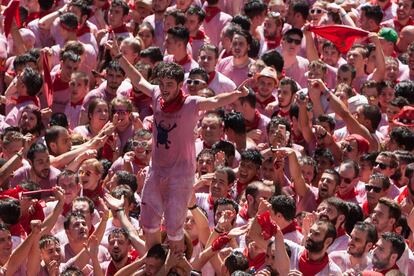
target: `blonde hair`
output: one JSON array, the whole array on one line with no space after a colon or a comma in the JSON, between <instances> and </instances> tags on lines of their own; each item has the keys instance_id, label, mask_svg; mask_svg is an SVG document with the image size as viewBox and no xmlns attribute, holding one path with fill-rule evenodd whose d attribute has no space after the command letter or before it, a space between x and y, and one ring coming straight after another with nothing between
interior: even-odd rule
<instances>
[{"instance_id":1,"label":"blonde hair","mask_svg":"<svg viewBox=\"0 0 414 276\"><path fill-rule=\"evenodd\" d=\"M92 159L88 159L83 162L82 163L80 167L85 166L90 166L94 168L95 172L101 175L103 175L104 171L104 168L102 164L95 158L90 158Z\"/></svg>"}]
</instances>

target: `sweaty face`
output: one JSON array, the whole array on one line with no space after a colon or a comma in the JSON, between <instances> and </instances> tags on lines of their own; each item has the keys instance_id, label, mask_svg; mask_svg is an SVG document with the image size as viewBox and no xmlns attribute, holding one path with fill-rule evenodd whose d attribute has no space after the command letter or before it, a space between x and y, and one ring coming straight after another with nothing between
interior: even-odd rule
<instances>
[{"instance_id":1,"label":"sweaty face","mask_svg":"<svg viewBox=\"0 0 414 276\"><path fill-rule=\"evenodd\" d=\"M121 26L124 22L124 19L123 10L121 6L113 6L109 8L108 19L109 25L113 27L117 27Z\"/></svg>"},{"instance_id":2,"label":"sweaty face","mask_svg":"<svg viewBox=\"0 0 414 276\"><path fill-rule=\"evenodd\" d=\"M336 192L336 188L337 189L334 176L328 173L323 173L318 185L319 189L319 196L323 199L333 196Z\"/></svg>"},{"instance_id":3,"label":"sweaty face","mask_svg":"<svg viewBox=\"0 0 414 276\"><path fill-rule=\"evenodd\" d=\"M71 240L75 242L83 242L87 240L88 236L89 228L88 230L87 224L85 219L77 218L72 218L72 220L69 226L69 229L66 230L67 235L69 240Z\"/></svg>"},{"instance_id":4,"label":"sweaty face","mask_svg":"<svg viewBox=\"0 0 414 276\"><path fill-rule=\"evenodd\" d=\"M116 91L124 80L125 78L125 76L119 71L112 70L108 70L107 73L107 86L112 90Z\"/></svg>"},{"instance_id":5,"label":"sweaty face","mask_svg":"<svg viewBox=\"0 0 414 276\"><path fill-rule=\"evenodd\" d=\"M323 227L315 223L316 224L313 224L306 238L305 248L310 252L315 253L321 252L323 250L324 246L325 239L326 233L326 229Z\"/></svg>"},{"instance_id":6,"label":"sweaty face","mask_svg":"<svg viewBox=\"0 0 414 276\"><path fill-rule=\"evenodd\" d=\"M42 249L41 250L41 259L46 263L44 264L48 264L52 261L55 261L59 263L60 264L62 260L61 248L59 243L51 242L50 242Z\"/></svg>"},{"instance_id":7,"label":"sweaty face","mask_svg":"<svg viewBox=\"0 0 414 276\"><path fill-rule=\"evenodd\" d=\"M332 47L325 47L324 49L323 47L322 57L322 61L329 65L334 66L336 66L340 57L340 54L337 49L336 49Z\"/></svg>"},{"instance_id":8,"label":"sweaty face","mask_svg":"<svg viewBox=\"0 0 414 276\"><path fill-rule=\"evenodd\" d=\"M209 173L214 172L214 156L213 156L209 154L203 154L198 158L197 165L197 173L198 171L199 175L203 175Z\"/></svg>"},{"instance_id":9,"label":"sweaty face","mask_svg":"<svg viewBox=\"0 0 414 276\"><path fill-rule=\"evenodd\" d=\"M197 239L198 237L198 228L196 224L193 216L191 212L188 209L186 219L184 223L184 227L185 231L189 234L192 240Z\"/></svg>"},{"instance_id":10,"label":"sweaty face","mask_svg":"<svg viewBox=\"0 0 414 276\"><path fill-rule=\"evenodd\" d=\"M48 179L50 174L50 158L48 153L46 152L38 152L34 154L34 159L32 163L32 169L36 176L42 179Z\"/></svg>"},{"instance_id":11,"label":"sweaty face","mask_svg":"<svg viewBox=\"0 0 414 276\"><path fill-rule=\"evenodd\" d=\"M318 206L317 211L318 215L319 213L319 218L322 220L327 220L331 222L335 225L336 225L338 218L339 214L336 208L332 205L326 203L322 203Z\"/></svg>"},{"instance_id":12,"label":"sweaty face","mask_svg":"<svg viewBox=\"0 0 414 276\"><path fill-rule=\"evenodd\" d=\"M348 246L347 252L352 256L357 258L362 256L365 252L367 234L366 232L355 229L351 232L351 239Z\"/></svg>"},{"instance_id":13,"label":"sweaty face","mask_svg":"<svg viewBox=\"0 0 414 276\"><path fill-rule=\"evenodd\" d=\"M24 111L21 116L19 123L19 127L21 128L23 134L25 134L30 132L33 130L34 130L38 123L36 115L30 112Z\"/></svg>"},{"instance_id":14,"label":"sweaty face","mask_svg":"<svg viewBox=\"0 0 414 276\"><path fill-rule=\"evenodd\" d=\"M382 204L378 203L374 209L372 214L371 215L371 220L373 224L376 228L379 234L387 230L392 228L393 222L395 219L390 218L389 214L389 210L387 206Z\"/></svg>"},{"instance_id":15,"label":"sweaty face","mask_svg":"<svg viewBox=\"0 0 414 276\"><path fill-rule=\"evenodd\" d=\"M218 142L223 134L223 129L221 123L221 121L216 117L207 117L203 119L201 123L201 139L209 145L213 145L216 142Z\"/></svg>"},{"instance_id":16,"label":"sweaty face","mask_svg":"<svg viewBox=\"0 0 414 276\"><path fill-rule=\"evenodd\" d=\"M249 50L249 46L247 41L245 37L241 36L242 35L235 34L233 37L232 41L231 46L232 55L236 58L241 58L247 56L248 50Z\"/></svg>"},{"instance_id":17,"label":"sweaty face","mask_svg":"<svg viewBox=\"0 0 414 276\"><path fill-rule=\"evenodd\" d=\"M240 162L238 175L239 175L239 181L242 183L248 183L254 180L257 175L257 170L258 170L257 166L253 162L244 160L243 160Z\"/></svg>"},{"instance_id":18,"label":"sweaty face","mask_svg":"<svg viewBox=\"0 0 414 276\"><path fill-rule=\"evenodd\" d=\"M121 234L117 234L109 237L108 242L108 250L110 254L113 261L118 262L119 262L128 256L128 252L130 248L130 242Z\"/></svg>"}]
</instances>

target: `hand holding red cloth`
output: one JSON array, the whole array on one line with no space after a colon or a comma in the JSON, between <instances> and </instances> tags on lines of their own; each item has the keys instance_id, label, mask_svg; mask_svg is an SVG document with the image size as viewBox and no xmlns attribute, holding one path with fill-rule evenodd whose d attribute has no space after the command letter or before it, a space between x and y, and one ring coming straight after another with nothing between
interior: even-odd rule
<instances>
[{"instance_id":1,"label":"hand holding red cloth","mask_svg":"<svg viewBox=\"0 0 414 276\"><path fill-rule=\"evenodd\" d=\"M264 240L268 240L272 237L274 236L277 231L278 227L276 223L270 219L270 211L267 211L262 214L258 216L257 217L258 224L261 226L262 233L261 233L264 239Z\"/></svg>"},{"instance_id":2,"label":"hand holding red cloth","mask_svg":"<svg viewBox=\"0 0 414 276\"><path fill-rule=\"evenodd\" d=\"M220 250L224 248L228 243L231 239L228 235L224 234L225 235L220 235L219 237L214 240L211 246L212 247L212 251L215 252Z\"/></svg>"},{"instance_id":3,"label":"hand holding red cloth","mask_svg":"<svg viewBox=\"0 0 414 276\"><path fill-rule=\"evenodd\" d=\"M358 28L354 28L349 26L335 25L329 25L325 26L310 26L308 30L332 42L337 47L340 52L344 54L348 52L348 51L354 43L356 39L360 38L364 38L368 36L369 32Z\"/></svg>"},{"instance_id":4,"label":"hand holding red cloth","mask_svg":"<svg viewBox=\"0 0 414 276\"><path fill-rule=\"evenodd\" d=\"M21 24L20 19L20 15L19 10L20 0L13 0L15 1L11 1L4 11L3 13L4 19L4 29L5 37L7 38L10 32L12 25L13 19L16 19L16 23L19 28Z\"/></svg>"}]
</instances>

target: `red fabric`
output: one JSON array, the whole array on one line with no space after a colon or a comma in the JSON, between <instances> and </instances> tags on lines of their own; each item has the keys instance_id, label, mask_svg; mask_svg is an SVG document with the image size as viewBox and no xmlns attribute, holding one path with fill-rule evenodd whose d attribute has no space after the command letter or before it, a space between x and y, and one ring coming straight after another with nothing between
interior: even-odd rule
<instances>
[{"instance_id":1,"label":"red fabric","mask_svg":"<svg viewBox=\"0 0 414 276\"><path fill-rule=\"evenodd\" d=\"M209 210L213 210L214 206L214 201L211 195L212 194L209 194L208 199L209 206Z\"/></svg>"},{"instance_id":2,"label":"red fabric","mask_svg":"<svg viewBox=\"0 0 414 276\"><path fill-rule=\"evenodd\" d=\"M206 37L205 33L201 30L198 30L198 31L195 36L191 36L191 39L194 40L204 40Z\"/></svg>"},{"instance_id":3,"label":"red fabric","mask_svg":"<svg viewBox=\"0 0 414 276\"><path fill-rule=\"evenodd\" d=\"M254 122L247 122L249 121L245 120L246 129L248 130L257 129L259 127L260 117L260 113L256 108L255 113L255 115L253 121Z\"/></svg>"},{"instance_id":4,"label":"red fabric","mask_svg":"<svg viewBox=\"0 0 414 276\"><path fill-rule=\"evenodd\" d=\"M239 212L240 218L241 216L244 220L248 221L251 217L249 216L247 210L248 212L248 204L245 204Z\"/></svg>"},{"instance_id":5,"label":"red fabric","mask_svg":"<svg viewBox=\"0 0 414 276\"><path fill-rule=\"evenodd\" d=\"M108 32L114 31L113 32L116 34L120 33L124 33L129 32L125 24L122 24L124 25L115 28L109 27L108 28Z\"/></svg>"},{"instance_id":6,"label":"red fabric","mask_svg":"<svg viewBox=\"0 0 414 276\"><path fill-rule=\"evenodd\" d=\"M397 32L399 32L406 26L410 25L414 25L414 20L411 18L409 18L408 22L404 25L402 25L398 20L396 16L393 20L394 27Z\"/></svg>"},{"instance_id":7,"label":"red fabric","mask_svg":"<svg viewBox=\"0 0 414 276\"><path fill-rule=\"evenodd\" d=\"M193 247L197 245L199 243L199 239L194 239L196 240L192 240L192 243Z\"/></svg>"},{"instance_id":8,"label":"red fabric","mask_svg":"<svg viewBox=\"0 0 414 276\"><path fill-rule=\"evenodd\" d=\"M207 6L205 9L206 16L205 17L205 22L208 23L218 14L219 14L221 10L217 7L213 7Z\"/></svg>"},{"instance_id":9,"label":"red fabric","mask_svg":"<svg viewBox=\"0 0 414 276\"><path fill-rule=\"evenodd\" d=\"M174 60L173 61L179 65L184 66L186 64L191 62L191 57L187 54L185 57L180 60L179 61L174 58Z\"/></svg>"},{"instance_id":10,"label":"red fabric","mask_svg":"<svg viewBox=\"0 0 414 276\"><path fill-rule=\"evenodd\" d=\"M287 226L281 230L283 234L291 233L292 232L297 231L301 232L301 228L300 227L295 220L293 221Z\"/></svg>"},{"instance_id":11,"label":"red fabric","mask_svg":"<svg viewBox=\"0 0 414 276\"><path fill-rule=\"evenodd\" d=\"M19 96L16 100L16 104L20 104L28 101L32 101L36 106L40 107L40 103L38 97L36 96Z\"/></svg>"},{"instance_id":12,"label":"red fabric","mask_svg":"<svg viewBox=\"0 0 414 276\"><path fill-rule=\"evenodd\" d=\"M273 40L265 39L265 41L267 45L267 50L275 49L276 48L280 45L281 39L281 37L277 37Z\"/></svg>"},{"instance_id":13,"label":"red fabric","mask_svg":"<svg viewBox=\"0 0 414 276\"><path fill-rule=\"evenodd\" d=\"M85 23L82 27L78 28L77 32L77 36L79 37L85 34L90 33L91 33L91 30Z\"/></svg>"},{"instance_id":14,"label":"red fabric","mask_svg":"<svg viewBox=\"0 0 414 276\"><path fill-rule=\"evenodd\" d=\"M274 96L272 94L271 96L263 101L261 101L256 95L256 102L262 106L262 107L266 107L269 104L275 101L276 100Z\"/></svg>"},{"instance_id":15,"label":"red fabric","mask_svg":"<svg viewBox=\"0 0 414 276\"><path fill-rule=\"evenodd\" d=\"M345 235L346 233L344 229L345 228L339 227L341 228L337 229L337 237L335 238L338 238Z\"/></svg>"},{"instance_id":16,"label":"red fabric","mask_svg":"<svg viewBox=\"0 0 414 276\"><path fill-rule=\"evenodd\" d=\"M314 276L325 268L329 261L329 258L327 253L325 253L324 257L319 261L313 261L308 258L308 251L304 250L301 255L299 259L299 262L298 267L300 272L302 272L303 276Z\"/></svg>"},{"instance_id":17,"label":"red fabric","mask_svg":"<svg viewBox=\"0 0 414 276\"><path fill-rule=\"evenodd\" d=\"M104 145L102 149L102 154L101 152L102 158L107 159L111 161L113 160L113 156L114 156L112 148L110 144L111 141L112 143L114 139L112 135L110 136L109 136L107 141Z\"/></svg>"},{"instance_id":18,"label":"red fabric","mask_svg":"<svg viewBox=\"0 0 414 276\"><path fill-rule=\"evenodd\" d=\"M111 276L115 275L118 270L116 269L115 265L112 260L111 261L108 266L107 270L105 274L107 276ZM125 266L130 264L135 260L131 257L129 255L126 263Z\"/></svg>"},{"instance_id":19,"label":"red fabric","mask_svg":"<svg viewBox=\"0 0 414 276\"><path fill-rule=\"evenodd\" d=\"M227 57L232 56L231 50L230 52L225 51L222 55L221 58L222 59L226 58Z\"/></svg>"},{"instance_id":20,"label":"red fabric","mask_svg":"<svg viewBox=\"0 0 414 276\"><path fill-rule=\"evenodd\" d=\"M27 26L30 22L39 18L41 18L40 13L41 12L32 12L34 13L29 13L27 17L26 18L25 22L22 24L25 26Z\"/></svg>"},{"instance_id":21,"label":"red fabric","mask_svg":"<svg viewBox=\"0 0 414 276\"><path fill-rule=\"evenodd\" d=\"M406 186L397 198L397 201L400 205L404 199L408 196L409 192L408 187Z\"/></svg>"},{"instance_id":22,"label":"red fabric","mask_svg":"<svg viewBox=\"0 0 414 276\"><path fill-rule=\"evenodd\" d=\"M72 209L72 205L71 203L69 204L64 204L62 214L62 216L66 217L66 216Z\"/></svg>"},{"instance_id":23,"label":"red fabric","mask_svg":"<svg viewBox=\"0 0 414 276\"><path fill-rule=\"evenodd\" d=\"M22 237L20 238L25 239L27 236L27 234L23 227L21 223L16 223L18 224L11 225L9 229L12 236Z\"/></svg>"},{"instance_id":24,"label":"red fabric","mask_svg":"<svg viewBox=\"0 0 414 276\"><path fill-rule=\"evenodd\" d=\"M50 73L50 68L46 52L42 52L42 57L43 73L44 81L43 86L44 94L47 104L48 107L51 107L53 102L53 84L52 79Z\"/></svg>"},{"instance_id":25,"label":"red fabric","mask_svg":"<svg viewBox=\"0 0 414 276\"><path fill-rule=\"evenodd\" d=\"M214 71L209 73L208 72L209 77L208 82L209 85L215 77L216 76L216 72Z\"/></svg>"},{"instance_id":26,"label":"red fabric","mask_svg":"<svg viewBox=\"0 0 414 276\"><path fill-rule=\"evenodd\" d=\"M258 224L261 226L262 234L262 235L265 241L271 238L277 231L278 225L277 227L276 223L271 220L269 211L267 211L262 214L258 216L257 217Z\"/></svg>"},{"instance_id":27,"label":"red fabric","mask_svg":"<svg viewBox=\"0 0 414 276\"><path fill-rule=\"evenodd\" d=\"M367 139L358 134L351 134L345 138L345 141L349 141L356 140L358 147L358 153L365 154L363 153L368 153L369 149L369 143Z\"/></svg>"},{"instance_id":28,"label":"red fabric","mask_svg":"<svg viewBox=\"0 0 414 276\"><path fill-rule=\"evenodd\" d=\"M27 191L28 190L21 188L18 184L15 188L6 190L0 193L1 198L10 198L19 199L20 197L21 192Z\"/></svg>"},{"instance_id":29,"label":"red fabric","mask_svg":"<svg viewBox=\"0 0 414 276\"><path fill-rule=\"evenodd\" d=\"M61 79L61 71L59 71L56 75L52 85L52 88L54 92L65 90L69 88L69 82L66 82Z\"/></svg>"},{"instance_id":30,"label":"red fabric","mask_svg":"<svg viewBox=\"0 0 414 276\"><path fill-rule=\"evenodd\" d=\"M265 263L266 253L259 253L255 258L251 258L248 252L248 248L245 248L243 254L247 257L250 269L254 268L255 271L259 270Z\"/></svg>"},{"instance_id":31,"label":"red fabric","mask_svg":"<svg viewBox=\"0 0 414 276\"><path fill-rule=\"evenodd\" d=\"M168 113L174 113L180 110L184 103L186 98L189 96L187 94L186 96L182 90L180 90L180 91L175 99L168 103L167 104L161 96L159 100L160 106L162 111Z\"/></svg>"},{"instance_id":32,"label":"red fabric","mask_svg":"<svg viewBox=\"0 0 414 276\"><path fill-rule=\"evenodd\" d=\"M238 180L237 179L236 186L237 195L240 196L247 186L249 184L245 183L242 183Z\"/></svg>"},{"instance_id":33,"label":"red fabric","mask_svg":"<svg viewBox=\"0 0 414 276\"><path fill-rule=\"evenodd\" d=\"M368 202L369 201L365 200L362 205L362 207L363 213L365 217L369 216L370 213L369 210Z\"/></svg>"},{"instance_id":34,"label":"red fabric","mask_svg":"<svg viewBox=\"0 0 414 276\"><path fill-rule=\"evenodd\" d=\"M83 104L84 98L83 98L77 102L74 103L70 102L70 105L74 108L78 106Z\"/></svg>"},{"instance_id":35,"label":"red fabric","mask_svg":"<svg viewBox=\"0 0 414 276\"><path fill-rule=\"evenodd\" d=\"M335 195L339 198L345 201L348 201L354 199L358 194L356 190L354 189L351 190L347 193L343 195L340 195L339 192Z\"/></svg>"},{"instance_id":36,"label":"red fabric","mask_svg":"<svg viewBox=\"0 0 414 276\"><path fill-rule=\"evenodd\" d=\"M136 157L135 157L133 161L133 163L137 165L137 166L144 167L147 165L145 162Z\"/></svg>"},{"instance_id":37,"label":"red fabric","mask_svg":"<svg viewBox=\"0 0 414 276\"><path fill-rule=\"evenodd\" d=\"M220 250L224 248L228 243L231 239L228 235L224 234L225 235L221 235L215 239L212 243L211 248L212 246L212 251L215 252Z\"/></svg>"},{"instance_id":38,"label":"red fabric","mask_svg":"<svg viewBox=\"0 0 414 276\"><path fill-rule=\"evenodd\" d=\"M14 19L16 20L16 24L19 28L21 24L20 19L19 7L20 3L20 1L18 0L13 0L15 1L11 1L4 11L3 13L4 19L4 29L5 37L7 38L10 33L13 20Z\"/></svg>"},{"instance_id":39,"label":"red fabric","mask_svg":"<svg viewBox=\"0 0 414 276\"><path fill-rule=\"evenodd\" d=\"M44 221L45 217L42 206L41 205L39 202L35 202L33 206L35 212L32 214L21 216L19 220L23 228L27 234L30 234L31 232L30 222L33 220L37 220Z\"/></svg>"},{"instance_id":40,"label":"red fabric","mask_svg":"<svg viewBox=\"0 0 414 276\"><path fill-rule=\"evenodd\" d=\"M83 196L85 196L91 199L95 204L96 205L94 206L99 205L99 197L102 197L102 199L104 195L104 191L102 187L102 183L99 183L95 190L92 190L94 191L84 189L83 192Z\"/></svg>"},{"instance_id":41,"label":"red fabric","mask_svg":"<svg viewBox=\"0 0 414 276\"><path fill-rule=\"evenodd\" d=\"M335 44L339 51L344 54L348 52L348 51L354 43L357 38L364 38L368 36L369 32L360 29L347 26L337 25L328 25L326 26L311 26L310 31L330 41Z\"/></svg>"}]
</instances>

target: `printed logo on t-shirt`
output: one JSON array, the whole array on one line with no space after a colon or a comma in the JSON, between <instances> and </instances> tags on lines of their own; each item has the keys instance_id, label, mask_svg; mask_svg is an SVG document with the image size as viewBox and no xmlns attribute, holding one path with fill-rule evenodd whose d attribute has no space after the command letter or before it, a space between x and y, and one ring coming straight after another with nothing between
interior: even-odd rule
<instances>
[{"instance_id":1,"label":"printed logo on t-shirt","mask_svg":"<svg viewBox=\"0 0 414 276\"><path fill-rule=\"evenodd\" d=\"M160 145L164 145L166 150L170 148L169 144L171 144L171 141L168 139L170 131L177 127L177 125L175 122L171 127L171 124L163 124L164 120L161 120L158 124L156 120L154 120L157 130L157 147Z\"/></svg>"}]
</instances>

